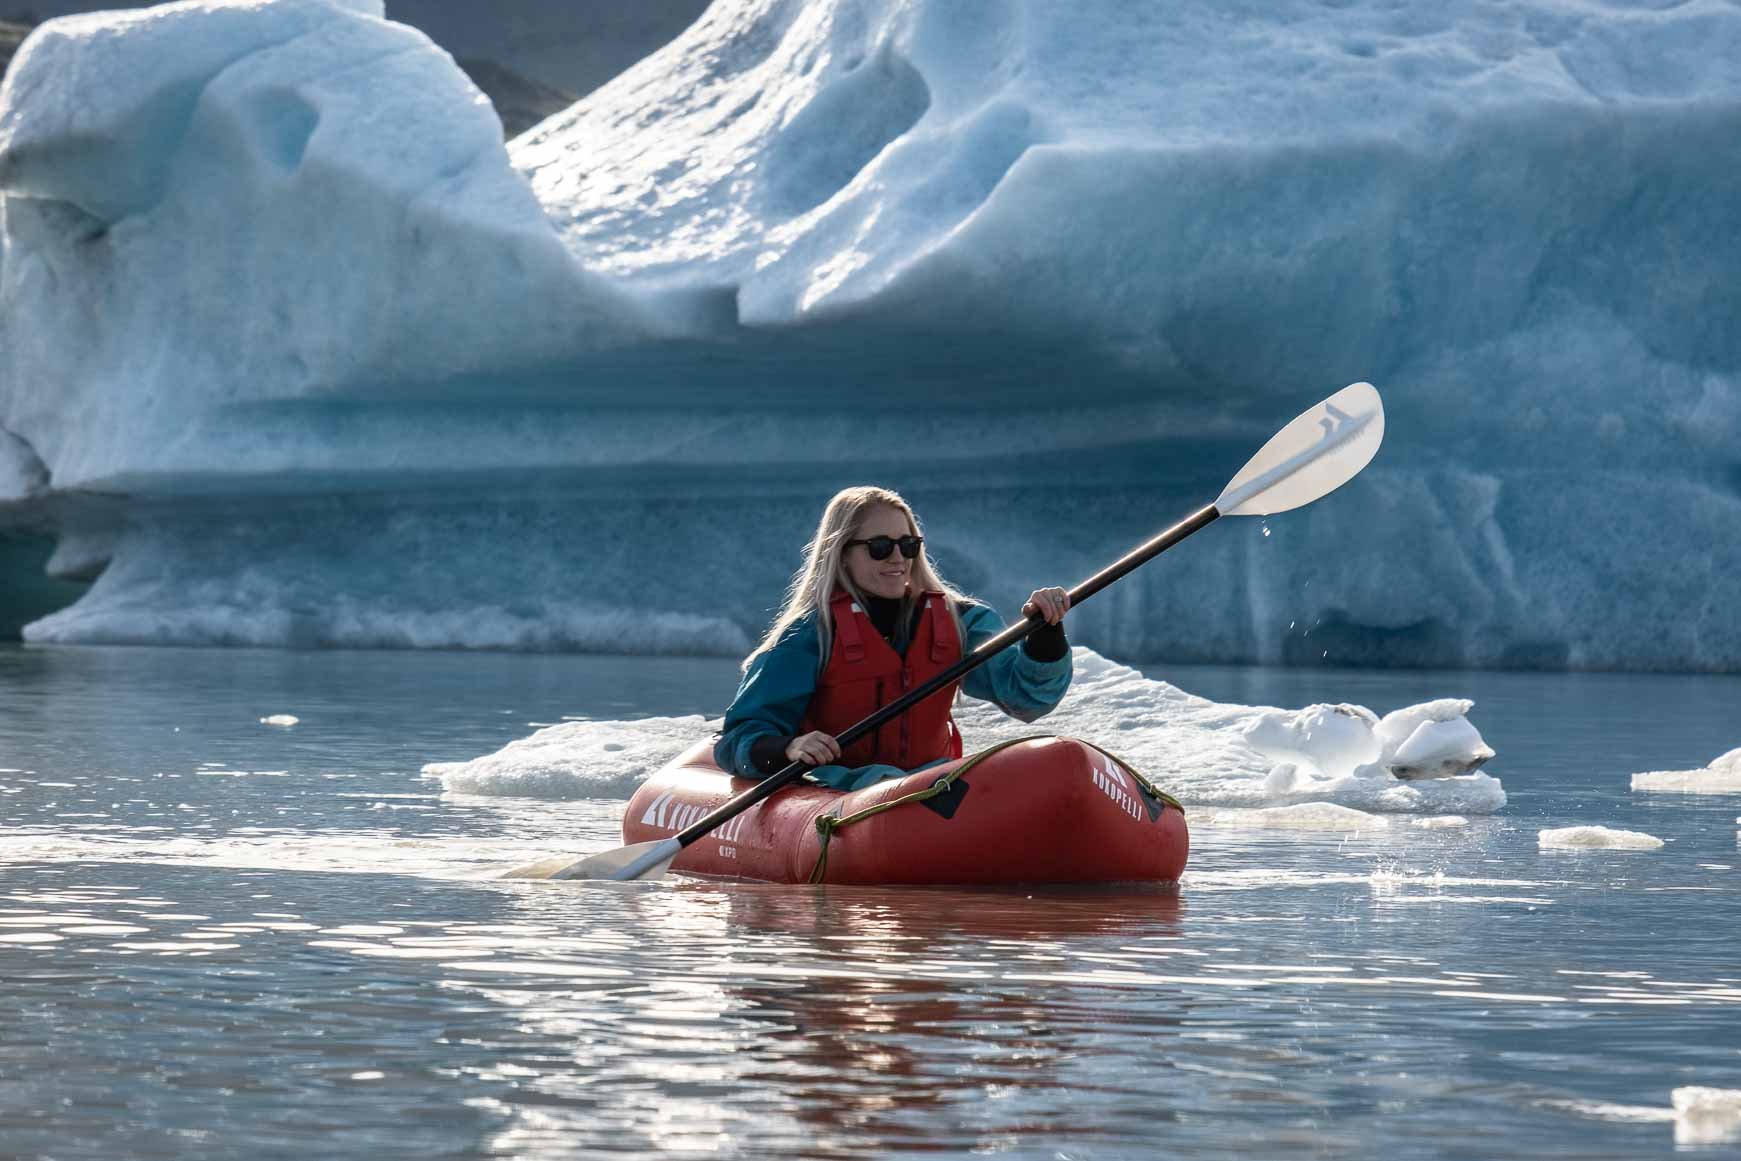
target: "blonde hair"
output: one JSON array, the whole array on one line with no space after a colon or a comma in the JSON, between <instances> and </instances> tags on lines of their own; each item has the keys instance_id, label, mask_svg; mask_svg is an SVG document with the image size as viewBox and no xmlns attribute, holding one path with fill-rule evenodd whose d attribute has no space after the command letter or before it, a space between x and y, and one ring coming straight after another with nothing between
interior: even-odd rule
<instances>
[{"instance_id":1,"label":"blonde hair","mask_svg":"<svg viewBox=\"0 0 1741 1161\"><path fill-rule=\"evenodd\" d=\"M844 588L861 607L868 607L865 597L849 578L842 564L847 541L852 539L866 516L877 507L890 507L902 513L914 535L922 535L921 527L909 504L895 491L875 486L856 486L841 490L828 502L800 566L789 585L782 608L762 640L742 663L746 670L756 657L770 650L794 624L816 611L820 665L826 667L831 650L833 625L827 609L835 588ZM957 605L970 599L942 580L931 564L929 554L922 549L913 564L908 591L903 597L899 625L909 624L915 594L930 591L943 593L947 613L955 623L957 639L963 642Z\"/></svg>"}]
</instances>

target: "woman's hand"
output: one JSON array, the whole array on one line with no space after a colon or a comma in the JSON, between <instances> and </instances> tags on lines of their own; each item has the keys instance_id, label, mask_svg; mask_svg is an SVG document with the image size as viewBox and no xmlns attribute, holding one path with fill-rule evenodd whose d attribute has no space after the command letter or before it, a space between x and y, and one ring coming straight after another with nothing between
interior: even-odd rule
<instances>
[{"instance_id":1,"label":"woman's hand","mask_svg":"<svg viewBox=\"0 0 1741 1161\"><path fill-rule=\"evenodd\" d=\"M1047 624L1055 625L1061 622L1070 606L1069 596L1065 588L1051 587L1034 591L1022 609L1024 616L1038 611Z\"/></svg>"},{"instance_id":2,"label":"woman's hand","mask_svg":"<svg viewBox=\"0 0 1741 1161\"><path fill-rule=\"evenodd\" d=\"M793 738L786 748L785 755L789 761L801 762L813 767L827 765L839 760L841 749L836 739L831 735L821 731L813 731Z\"/></svg>"}]
</instances>

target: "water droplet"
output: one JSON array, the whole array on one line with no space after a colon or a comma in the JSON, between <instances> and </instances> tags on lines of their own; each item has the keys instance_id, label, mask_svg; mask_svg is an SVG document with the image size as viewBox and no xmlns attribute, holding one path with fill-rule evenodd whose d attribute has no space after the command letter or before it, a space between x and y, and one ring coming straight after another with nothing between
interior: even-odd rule
<instances>
[{"instance_id":1,"label":"water droplet","mask_svg":"<svg viewBox=\"0 0 1741 1161\"><path fill-rule=\"evenodd\" d=\"M1271 531L1267 525L1262 526L1262 535L1265 537L1270 537Z\"/></svg>"}]
</instances>

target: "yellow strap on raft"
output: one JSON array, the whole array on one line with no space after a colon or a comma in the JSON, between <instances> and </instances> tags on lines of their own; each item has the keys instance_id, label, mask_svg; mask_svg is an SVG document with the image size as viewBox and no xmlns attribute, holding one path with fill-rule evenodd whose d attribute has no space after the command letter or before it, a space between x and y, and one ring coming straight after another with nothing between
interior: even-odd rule
<instances>
[{"instance_id":1,"label":"yellow strap on raft","mask_svg":"<svg viewBox=\"0 0 1741 1161\"><path fill-rule=\"evenodd\" d=\"M826 813L816 818L815 825L821 839L818 857L808 878L810 884L824 882L830 843L834 834L849 825L900 806L921 802L948 792L954 782L982 761L1004 749L1025 742L1050 738L1054 735L1031 735L1001 742L978 753L939 778L928 788L885 801L848 815L840 816ZM1184 812L1178 801L1160 790L1122 759L1091 743L1083 742L1088 746L1115 762L1134 778L1147 792L1166 804Z\"/></svg>"}]
</instances>

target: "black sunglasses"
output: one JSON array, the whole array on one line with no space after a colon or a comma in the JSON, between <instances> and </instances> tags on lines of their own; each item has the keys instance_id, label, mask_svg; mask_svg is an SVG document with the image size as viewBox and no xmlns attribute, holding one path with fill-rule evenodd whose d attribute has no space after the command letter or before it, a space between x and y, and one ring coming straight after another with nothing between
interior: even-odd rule
<instances>
[{"instance_id":1,"label":"black sunglasses","mask_svg":"<svg viewBox=\"0 0 1741 1161\"><path fill-rule=\"evenodd\" d=\"M923 537L909 534L900 537L878 536L865 539L854 539L846 542L847 548L857 545L864 545L871 559L881 561L889 558L898 545L905 559L912 560L917 558L923 543Z\"/></svg>"}]
</instances>

